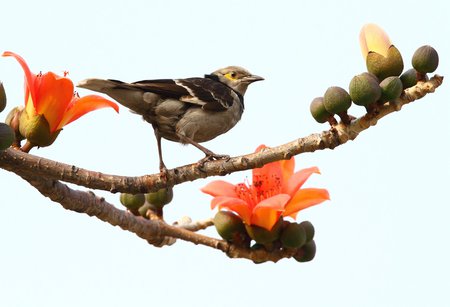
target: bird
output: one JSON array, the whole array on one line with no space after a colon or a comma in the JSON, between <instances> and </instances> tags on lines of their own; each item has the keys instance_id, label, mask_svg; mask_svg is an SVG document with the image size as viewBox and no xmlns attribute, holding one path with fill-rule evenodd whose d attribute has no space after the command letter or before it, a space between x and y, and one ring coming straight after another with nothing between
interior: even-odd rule
<instances>
[{"instance_id":1,"label":"bird","mask_svg":"<svg viewBox=\"0 0 450 307\"><path fill-rule=\"evenodd\" d=\"M181 79L167 79L145 80L129 83L112 79L104 79L90 78L79 82L77 86L83 88L106 94L135 113L142 116L144 120L152 125L157 142L160 172L164 174L168 172L163 159L161 139L193 145L204 153L205 157L198 162L201 167L206 161L224 159L229 159L229 155L219 155L199 144L211 140L233 128L241 118L244 110L244 96L249 85L254 82L264 80L261 76L252 74L247 70L238 66L229 66L200 77L196 77Z\"/></svg>"}]
</instances>

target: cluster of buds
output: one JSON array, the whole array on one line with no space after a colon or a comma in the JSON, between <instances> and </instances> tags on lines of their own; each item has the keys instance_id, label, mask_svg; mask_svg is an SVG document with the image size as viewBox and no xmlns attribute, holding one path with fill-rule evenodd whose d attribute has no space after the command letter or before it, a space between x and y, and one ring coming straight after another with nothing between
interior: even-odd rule
<instances>
[{"instance_id":1,"label":"cluster of buds","mask_svg":"<svg viewBox=\"0 0 450 307\"><path fill-rule=\"evenodd\" d=\"M417 49L412 58L412 68L402 74L404 66L402 57L398 49L392 45L388 36L381 28L373 24L368 24L362 28L360 36L361 49L366 62L367 71L352 78L349 85L349 91L337 86L329 87L322 97L317 97L311 102L310 109L312 115L317 122L322 123L329 122L332 126L338 124L333 115L338 115L344 124L350 124L352 117L348 115L347 110L354 104L365 107L367 112L376 112L378 106L394 101L401 96L405 89L415 86L420 81L428 80L427 73L432 73L437 69L439 62L439 56L435 49L427 44Z\"/></svg>"},{"instance_id":2,"label":"cluster of buds","mask_svg":"<svg viewBox=\"0 0 450 307\"><path fill-rule=\"evenodd\" d=\"M276 249L289 250L293 252L293 256L297 261L302 262L310 261L314 258L316 251L316 245L314 241L314 237L315 231L312 223L308 221L304 221L300 223L295 222L291 222L280 217L274 226L270 230L254 225L245 224L239 216L230 211L221 210L217 212L213 220L215 228L220 236L228 242L254 249L264 249L271 251Z\"/></svg>"},{"instance_id":3,"label":"cluster of buds","mask_svg":"<svg viewBox=\"0 0 450 307\"><path fill-rule=\"evenodd\" d=\"M127 208L131 213L137 216L141 216L147 219L150 219L154 217L161 219L163 216L163 208L172 201L173 197L173 187L168 187L166 188L162 188L158 191L145 194L141 193L137 194L133 194L123 193L120 196L120 200L121 204Z\"/></svg>"}]
</instances>

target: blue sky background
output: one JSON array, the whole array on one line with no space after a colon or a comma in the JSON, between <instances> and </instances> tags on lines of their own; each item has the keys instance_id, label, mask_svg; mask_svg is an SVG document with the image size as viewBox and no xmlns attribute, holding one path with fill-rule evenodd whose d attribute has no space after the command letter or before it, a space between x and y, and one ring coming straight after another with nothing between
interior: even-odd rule
<instances>
[{"instance_id":1,"label":"blue sky background","mask_svg":"<svg viewBox=\"0 0 450 307\"><path fill-rule=\"evenodd\" d=\"M290 260L256 265L246 260L230 260L219 251L183 242L159 250L134 235L93 218L66 210L42 196L14 174L0 170L1 198L0 306L134 306L151 304L157 306L284 306L442 306L450 304L450 252L448 237L450 233L448 192L450 168L449 88L446 81L438 91L386 118L351 142L337 148L296 157L297 169L317 165L323 171L308 182L308 186L325 187L331 192L332 201L302 212L297 219L312 221L316 228L317 256L312 262L303 264ZM200 76L227 65L240 65L267 79L251 86L246 95L246 108L242 121L228 133L204 145L216 152L237 155L252 152L259 144L278 145L328 128L316 123L309 114L309 102L332 85L347 87L351 78L365 70L358 39L360 29L366 22L375 22L384 28L402 53L406 68L411 68L410 59L416 48L426 44L434 45L441 57L437 73L448 77L450 69L449 17L450 7L447 1L221 1L84 1L68 2L44 0L40 1L9 1L1 5L0 33L0 51L11 50L23 56L33 71L69 72L74 82L90 77L101 77L132 81L144 79ZM67 126L51 147L31 151L37 155L105 173L135 176L158 172L156 145L151 127L122 107L119 116L109 109L95 112ZM209 206L210 197L198 190L213 178L177 185L173 203L167 208L166 217L171 222L186 214L197 220L212 216ZM9 99L8 109L23 103L23 71L12 58L2 58L0 62L0 78L4 83ZM167 142L163 143L166 165L173 167L197 161L203 156L197 149ZM228 175L226 180L237 183L250 176L250 171ZM109 201L119 205L119 196L100 192ZM363 109L352 107L350 114L362 115ZM80 89L82 96L91 92ZM212 228L204 233L214 235Z\"/></svg>"}]
</instances>

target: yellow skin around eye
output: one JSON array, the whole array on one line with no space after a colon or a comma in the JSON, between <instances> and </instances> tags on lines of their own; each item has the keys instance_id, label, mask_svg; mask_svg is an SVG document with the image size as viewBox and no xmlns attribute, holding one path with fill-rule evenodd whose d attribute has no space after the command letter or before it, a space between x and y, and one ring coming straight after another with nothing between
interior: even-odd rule
<instances>
[{"instance_id":1,"label":"yellow skin around eye","mask_svg":"<svg viewBox=\"0 0 450 307\"><path fill-rule=\"evenodd\" d=\"M230 72L231 73L228 73L224 75L227 79L232 80L236 80L236 78L235 74ZM233 75L235 76L232 76Z\"/></svg>"}]
</instances>

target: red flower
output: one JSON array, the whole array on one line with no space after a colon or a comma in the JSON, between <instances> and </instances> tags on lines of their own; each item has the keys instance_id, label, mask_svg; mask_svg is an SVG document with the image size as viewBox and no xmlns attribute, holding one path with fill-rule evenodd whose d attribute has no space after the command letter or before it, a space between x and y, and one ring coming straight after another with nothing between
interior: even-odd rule
<instances>
[{"instance_id":1,"label":"red flower","mask_svg":"<svg viewBox=\"0 0 450 307\"><path fill-rule=\"evenodd\" d=\"M74 86L72 81L65 76L60 76L52 72L48 72L43 74L33 74L24 59L20 56L12 52L6 51L1 56L12 56L18 61L25 73L25 112L27 116L27 120L32 120L39 116L43 116L48 124L48 135L54 137L52 141L43 139L29 140L39 146L48 146L53 142L57 134L64 126L68 124L89 112L100 108L111 107L118 113L118 104L97 95L89 95L80 98L74 91ZM24 137L28 138L26 134L33 135L37 134L24 128L19 128ZM34 124L29 126L37 126Z\"/></svg>"},{"instance_id":2,"label":"red flower","mask_svg":"<svg viewBox=\"0 0 450 307\"><path fill-rule=\"evenodd\" d=\"M290 160L280 161L269 163L261 168L253 169L253 180L252 184L244 183L240 183L236 185L221 180L213 181L201 189L204 193L210 194L214 197L211 202L211 208L227 209L238 214L247 225L255 225L270 230L281 216L289 216L296 218L297 213L301 210L320 203L329 199L329 192L325 189L307 188L301 190L301 187L312 173L319 173L318 167L313 167L304 169L294 173L295 161L293 157ZM266 147L262 145L257 148L256 153Z\"/></svg>"}]
</instances>

